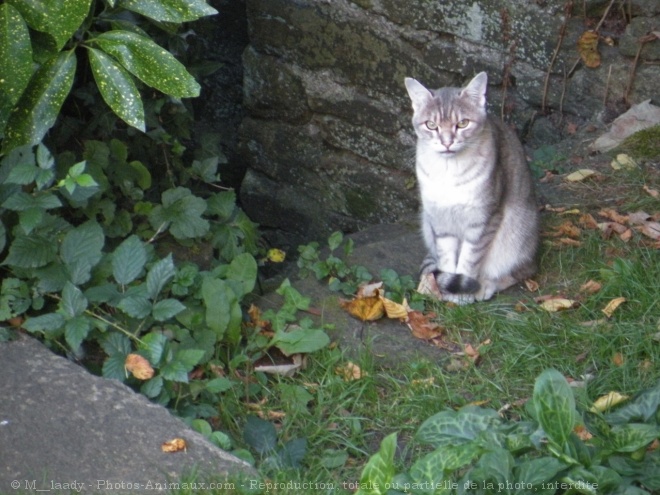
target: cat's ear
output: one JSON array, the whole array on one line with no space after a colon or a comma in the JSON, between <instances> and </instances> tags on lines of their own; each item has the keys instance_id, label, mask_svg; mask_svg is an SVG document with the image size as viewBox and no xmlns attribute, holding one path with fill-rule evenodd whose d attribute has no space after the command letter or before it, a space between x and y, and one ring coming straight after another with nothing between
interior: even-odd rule
<instances>
[{"instance_id":1,"label":"cat's ear","mask_svg":"<svg viewBox=\"0 0 660 495\"><path fill-rule=\"evenodd\" d=\"M409 95L411 99L412 103L413 110L417 111L425 105L429 100L433 98L433 94L431 92L415 79L407 77L404 81Z\"/></svg>"},{"instance_id":2,"label":"cat's ear","mask_svg":"<svg viewBox=\"0 0 660 495\"><path fill-rule=\"evenodd\" d=\"M477 104L482 107L485 107L486 102L487 80L487 76L486 72L481 72L474 77L461 91L460 96L467 96Z\"/></svg>"}]
</instances>

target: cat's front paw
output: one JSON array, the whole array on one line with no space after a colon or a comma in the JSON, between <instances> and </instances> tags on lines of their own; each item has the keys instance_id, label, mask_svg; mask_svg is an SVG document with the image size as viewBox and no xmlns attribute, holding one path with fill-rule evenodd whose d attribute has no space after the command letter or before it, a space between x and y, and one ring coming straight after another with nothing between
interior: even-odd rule
<instances>
[{"instance_id":1,"label":"cat's front paw","mask_svg":"<svg viewBox=\"0 0 660 495\"><path fill-rule=\"evenodd\" d=\"M475 302L475 294L462 294L446 293L442 293L440 300L453 303L459 305L464 305L471 304Z\"/></svg>"}]
</instances>

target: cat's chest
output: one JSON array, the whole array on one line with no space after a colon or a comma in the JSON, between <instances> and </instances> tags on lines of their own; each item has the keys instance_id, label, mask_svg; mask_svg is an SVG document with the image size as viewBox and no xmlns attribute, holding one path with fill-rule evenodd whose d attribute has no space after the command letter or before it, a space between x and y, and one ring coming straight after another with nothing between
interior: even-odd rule
<instances>
[{"instance_id":1,"label":"cat's chest","mask_svg":"<svg viewBox=\"0 0 660 495\"><path fill-rule=\"evenodd\" d=\"M473 160L437 160L432 163L417 162L417 175L422 201L426 204L432 204L437 207L452 207L458 205L477 205L485 200L484 196L487 186L482 164Z\"/></svg>"}]
</instances>

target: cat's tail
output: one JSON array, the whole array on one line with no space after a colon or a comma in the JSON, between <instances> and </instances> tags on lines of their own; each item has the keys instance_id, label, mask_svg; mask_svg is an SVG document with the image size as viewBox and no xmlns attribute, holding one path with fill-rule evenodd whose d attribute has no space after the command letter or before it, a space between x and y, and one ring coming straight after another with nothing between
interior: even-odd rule
<instances>
[{"instance_id":1,"label":"cat's tail","mask_svg":"<svg viewBox=\"0 0 660 495\"><path fill-rule=\"evenodd\" d=\"M441 292L446 292L454 294L472 294L477 292L481 286L477 280L471 277L461 274L440 272L435 270L434 274L438 287Z\"/></svg>"}]
</instances>

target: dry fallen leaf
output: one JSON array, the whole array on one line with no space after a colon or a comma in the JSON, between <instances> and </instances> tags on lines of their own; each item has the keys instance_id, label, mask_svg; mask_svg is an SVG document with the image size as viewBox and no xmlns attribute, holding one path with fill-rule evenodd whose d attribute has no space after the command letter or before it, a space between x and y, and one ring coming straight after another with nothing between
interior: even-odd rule
<instances>
[{"instance_id":1,"label":"dry fallen leaf","mask_svg":"<svg viewBox=\"0 0 660 495\"><path fill-rule=\"evenodd\" d=\"M568 309L574 308L577 303L573 300L562 298L551 298L541 302L540 307L549 312L556 312Z\"/></svg>"},{"instance_id":2,"label":"dry fallen leaf","mask_svg":"<svg viewBox=\"0 0 660 495\"><path fill-rule=\"evenodd\" d=\"M290 357L292 363L255 365L254 370L281 376L288 377L295 375L295 373L305 367L305 357L301 354L295 354Z\"/></svg>"},{"instance_id":3,"label":"dry fallen leaf","mask_svg":"<svg viewBox=\"0 0 660 495\"><path fill-rule=\"evenodd\" d=\"M596 229L598 228L598 224L594 217L590 214L584 214L579 217L578 223L585 228L592 229Z\"/></svg>"},{"instance_id":4,"label":"dry fallen leaf","mask_svg":"<svg viewBox=\"0 0 660 495\"><path fill-rule=\"evenodd\" d=\"M577 436L577 437L581 439L582 441L586 441L590 440L593 436L586 428L584 425L576 425L573 431Z\"/></svg>"},{"instance_id":5,"label":"dry fallen leaf","mask_svg":"<svg viewBox=\"0 0 660 495\"><path fill-rule=\"evenodd\" d=\"M353 316L363 321L374 321L383 317L385 313L384 305L380 297L376 296L366 297L358 298L348 301L340 300L340 306Z\"/></svg>"},{"instance_id":6,"label":"dry fallen leaf","mask_svg":"<svg viewBox=\"0 0 660 495\"><path fill-rule=\"evenodd\" d=\"M442 297L438 287L437 282L433 273L426 273L420 277L420 281L417 288L417 292L423 295L431 295L439 299Z\"/></svg>"},{"instance_id":7,"label":"dry fallen leaf","mask_svg":"<svg viewBox=\"0 0 660 495\"><path fill-rule=\"evenodd\" d=\"M638 211L628 215L628 220L631 225L641 225L647 222L652 221L652 216L647 213L643 211Z\"/></svg>"},{"instance_id":8,"label":"dry fallen leaf","mask_svg":"<svg viewBox=\"0 0 660 495\"><path fill-rule=\"evenodd\" d=\"M624 358L622 354L620 353L615 353L612 357L612 361L615 366L620 367L624 364Z\"/></svg>"},{"instance_id":9,"label":"dry fallen leaf","mask_svg":"<svg viewBox=\"0 0 660 495\"><path fill-rule=\"evenodd\" d=\"M177 438L164 442L161 446L161 450L164 452L171 453L178 452L182 450L186 450L187 446L185 440L181 438Z\"/></svg>"},{"instance_id":10,"label":"dry fallen leaf","mask_svg":"<svg viewBox=\"0 0 660 495\"><path fill-rule=\"evenodd\" d=\"M579 182L597 173L593 169L580 169L566 176L565 179L570 182Z\"/></svg>"},{"instance_id":11,"label":"dry fallen leaf","mask_svg":"<svg viewBox=\"0 0 660 495\"><path fill-rule=\"evenodd\" d=\"M602 284L593 280L590 280L584 284L580 287L580 292L585 292L589 294L593 294L601 290L602 286Z\"/></svg>"},{"instance_id":12,"label":"dry fallen leaf","mask_svg":"<svg viewBox=\"0 0 660 495\"><path fill-rule=\"evenodd\" d=\"M660 222L647 222L641 226L637 228L641 233L650 238L656 240L660 240Z\"/></svg>"},{"instance_id":13,"label":"dry fallen leaf","mask_svg":"<svg viewBox=\"0 0 660 495\"><path fill-rule=\"evenodd\" d=\"M444 329L436 323L431 321L429 316L419 311L410 311L408 314L408 319L406 323L416 338L423 340L429 340L437 338L443 335Z\"/></svg>"},{"instance_id":14,"label":"dry fallen leaf","mask_svg":"<svg viewBox=\"0 0 660 495\"><path fill-rule=\"evenodd\" d=\"M622 224L626 224L629 218L627 215L623 215L619 213L615 210L610 208L602 208L598 213L598 215L602 216L616 223Z\"/></svg>"},{"instance_id":15,"label":"dry fallen leaf","mask_svg":"<svg viewBox=\"0 0 660 495\"><path fill-rule=\"evenodd\" d=\"M125 362L125 368L128 372L132 373L134 377L140 380L150 380L154 375L154 370L147 359L138 354L132 353L127 355Z\"/></svg>"},{"instance_id":16,"label":"dry fallen leaf","mask_svg":"<svg viewBox=\"0 0 660 495\"><path fill-rule=\"evenodd\" d=\"M373 297L378 296L383 285L383 281L368 284L364 284L359 286L356 294L356 298L362 298Z\"/></svg>"},{"instance_id":17,"label":"dry fallen leaf","mask_svg":"<svg viewBox=\"0 0 660 495\"><path fill-rule=\"evenodd\" d=\"M335 373L341 377L342 377L344 381L350 381L357 380L361 378L367 374L363 373L359 366L351 361L349 361L342 365L335 368Z\"/></svg>"},{"instance_id":18,"label":"dry fallen leaf","mask_svg":"<svg viewBox=\"0 0 660 495\"><path fill-rule=\"evenodd\" d=\"M611 163L611 167L616 170L624 169L634 169L639 167L635 160L626 154L618 154L615 159Z\"/></svg>"},{"instance_id":19,"label":"dry fallen leaf","mask_svg":"<svg viewBox=\"0 0 660 495\"><path fill-rule=\"evenodd\" d=\"M608 318L610 318L615 310L624 302L626 301L626 297L619 297L610 301L602 311Z\"/></svg>"},{"instance_id":20,"label":"dry fallen leaf","mask_svg":"<svg viewBox=\"0 0 660 495\"><path fill-rule=\"evenodd\" d=\"M599 35L595 31L589 30L583 33L578 40L577 43L578 52L585 65L590 68L595 68L600 66L601 60L598 50L598 45Z\"/></svg>"},{"instance_id":21,"label":"dry fallen leaf","mask_svg":"<svg viewBox=\"0 0 660 495\"><path fill-rule=\"evenodd\" d=\"M643 188L644 191L648 194L654 198L658 198L660 196L660 192L658 190L649 188L647 185L644 185Z\"/></svg>"},{"instance_id":22,"label":"dry fallen leaf","mask_svg":"<svg viewBox=\"0 0 660 495\"><path fill-rule=\"evenodd\" d=\"M409 308L406 300L404 300L402 304L397 303L391 300L381 296L381 300L386 314L388 318L393 319L406 319L408 315L410 308Z\"/></svg>"},{"instance_id":23,"label":"dry fallen leaf","mask_svg":"<svg viewBox=\"0 0 660 495\"><path fill-rule=\"evenodd\" d=\"M525 279L524 283L528 291L533 292L537 292L539 289L539 283L531 279Z\"/></svg>"},{"instance_id":24,"label":"dry fallen leaf","mask_svg":"<svg viewBox=\"0 0 660 495\"><path fill-rule=\"evenodd\" d=\"M593 412L604 412L613 407L627 400L628 396L621 394L617 392L612 391L607 394L600 397L594 402L590 410Z\"/></svg>"}]
</instances>

